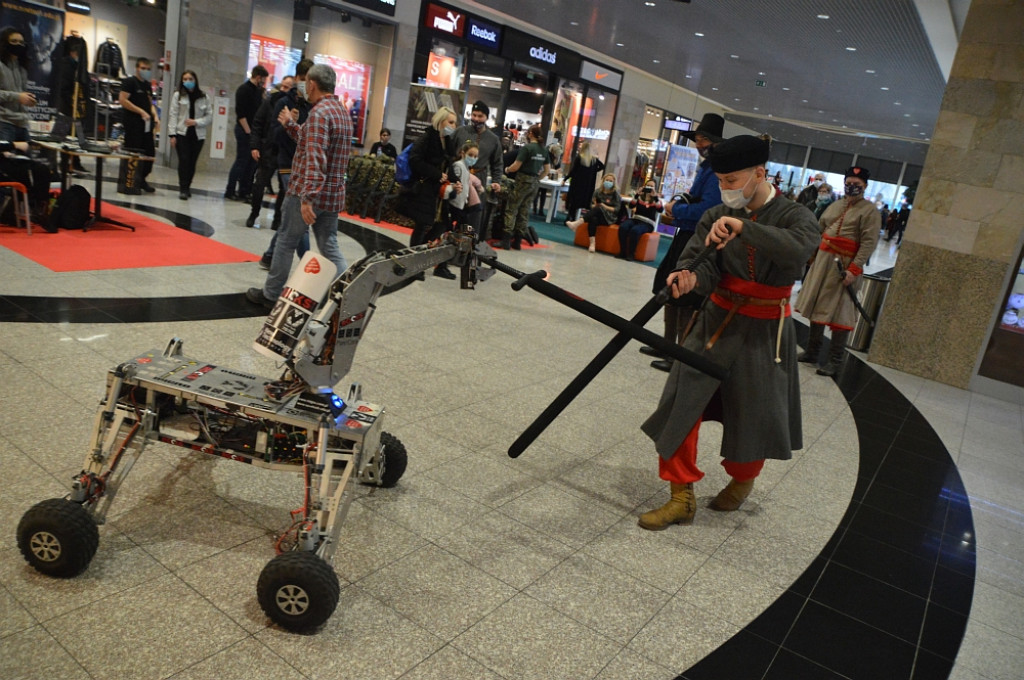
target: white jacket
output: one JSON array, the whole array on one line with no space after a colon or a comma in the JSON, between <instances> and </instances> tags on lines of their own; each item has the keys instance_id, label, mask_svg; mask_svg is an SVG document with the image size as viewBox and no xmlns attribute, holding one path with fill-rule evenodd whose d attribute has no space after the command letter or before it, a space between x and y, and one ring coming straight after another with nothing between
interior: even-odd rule
<instances>
[{"instance_id":1,"label":"white jacket","mask_svg":"<svg viewBox=\"0 0 1024 680\"><path fill-rule=\"evenodd\" d=\"M189 98L176 90L167 105L168 113L167 119L169 134L183 136L188 132L184 122L189 118ZM199 140L204 140L206 136L206 130L212 121L212 107L209 96L202 96L195 101L195 107L196 133Z\"/></svg>"}]
</instances>

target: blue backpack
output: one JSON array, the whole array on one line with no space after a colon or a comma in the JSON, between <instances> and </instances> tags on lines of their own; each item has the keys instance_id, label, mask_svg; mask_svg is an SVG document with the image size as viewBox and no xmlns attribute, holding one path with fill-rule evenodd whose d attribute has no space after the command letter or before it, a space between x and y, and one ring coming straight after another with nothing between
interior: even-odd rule
<instances>
[{"instance_id":1,"label":"blue backpack","mask_svg":"<svg viewBox=\"0 0 1024 680\"><path fill-rule=\"evenodd\" d=\"M399 184L406 187L411 186L414 180L409 157L413 144L408 144L397 157L395 161L395 181Z\"/></svg>"}]
</instances>

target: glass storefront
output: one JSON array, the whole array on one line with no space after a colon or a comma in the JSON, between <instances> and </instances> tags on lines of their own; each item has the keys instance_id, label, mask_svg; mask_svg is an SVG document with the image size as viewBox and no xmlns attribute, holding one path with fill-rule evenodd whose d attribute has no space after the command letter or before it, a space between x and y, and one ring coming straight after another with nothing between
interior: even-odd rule
<instances>
[{"instance_id":1,"label":"glass storefront","mask_svg":"<svg viewBox=\"0 0 1024 680\"><path fill-rule=\"evenodd\" d=\"M382 124L388 73L390 68L394 38L394 26L349 11L332 7L299 5L290 0L257 0L254 8L248 70L260 62L269 69L271 85L279 82L284 76L294 74L295 65L304 57L329 66L335 71L337 82L335 93L351 113L354 127L354 145L358 148L377 139L377 132Z\"/></svg>"},{"instance_id":2,"label":"glass storefront","mask_svg":"<svg viewBox=\"0 0 1024 680\"><path fill-rule=\"evenodd\" d=\"M465 112L463 112L464 118L468 120L471 110L472 104L478 101L483 101L490 108L490 114L487 122L488 128L497 126L496 116L501 108L505 89L504 84L506 80L509 67L509 61L500 57L481 50L474 50L470 62L469 86L467 92Z\"/></svg>"}]
</instances>

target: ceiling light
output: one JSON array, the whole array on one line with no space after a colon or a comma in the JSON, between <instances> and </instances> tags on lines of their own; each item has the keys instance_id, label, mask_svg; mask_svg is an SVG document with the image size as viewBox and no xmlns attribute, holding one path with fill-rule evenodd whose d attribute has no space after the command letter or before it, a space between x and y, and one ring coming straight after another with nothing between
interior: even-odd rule
<instances>
[{"instance_id":1,"label":"ceiling light","mask_svg":"<svg viewBox=\"0 0 1024 680\"><path fill-rule=\"evenodd\" d=\"M906 114L905 112L904 117L910 117L911 114L907 113Z\"/></svg>"},{"instance_id":2,"label":"ceiling light","mask_svg":"<svg viewBox=\"0 0 1024 680\"><path fill-rule=\"evenodd\" d=\"M901 102L897 102L899 101L895 102L894 101L894 105L899 106L901 106Z\"/></svg>"},{"instance_id":3,"label":"ceiling light","mask_svg":"<svg viewBox=\"0 0 1024 680\"><path fill-rule=\"evenodd\" d=\"M767 74L764 72L759 72L758 75L763 76Z\"/></svg>"},{"instance_id":4,"label":"ceiling light","mask_svg":"<svg viewBox=\"0 0 1024 680\"><path fill-rule=\"evenodd\" d=\"M806 99L802 99L803 104L804 103L808 103L808 100Z\"/></svg>"},{"instance_id":5,"label":"ceiling light","mask_svg":"<svg viewBox=\"0 0 1024 680\"><path fill-rule=\"evenodd\" d=\"M824 112L823 110L819 110L817 111L819 114L823 114Z\"/></svg>"},{"instance_id":6,"label":"ceiling light","mask_svg":"<svg viewBox=\"0 0 1024 680\"><path fill-rule=\"evenodd\" d=\"M783 87L782 90L785 91L790 91L790 88L786 87Z\"/></svg>"},{"instance_id":7,"label":"ceiling light","mask_svg":"<svg viewBox=\"0 0 1024 680\"><path fill-rule=\"evenodd\" d=\"M713 92L714 91L718 91L719 88L715 87L712 87Z\"/></svg>"},{"instance_id":8,"label":"ceiling light","mask_svg":"<svg viewBox=\"0 0 1024 680\"><path fill-rule=\"evenodd\" d=\"M687 74L686 73L685 78L689 79L693 77L689 74Z\"/></svg>"},{"instance_id":9,"label":"ceiling light","mask_svg":"<svg viewBox=\"0 0 1024 680\"><path fill-rule=\"evenodd\" d=\"M731 53L730 58L737 59L739 58L739 56Z\"/></svg>"},{"instance_id":10,"label":"ceiling light","mask_svg":"<svg viewBox=\"0 0 1024 680\"><path fill-rule=\"evenodd\" d=\"M866 71L865 72L869 74L875 74L876 72L875 70L871 69L866 69Z\"/></svg>"},{"instance_id":11,"label":"ceiling light","mask_svg":"<svg viewBox=\"0 0 1024 680\"><path fill-rule=\"evenodd\" d=\"M542 88L536 88L535 93L538 94L542 94L543 92Z\"/></svg>"},{"instance_id":12,"label":"ceiling light","mask_svg":"<svg viewBox=\"0 0 1024 680\"><path fill-rule=\"evenodd\" d=\"M576 21L572 21L571 20L570 25L574 26L578 26L579 24L580 23Z\"/></svg>"},{"instance_id":13,"label":"ceiling light","mask_svg":"<svg viewBox=\"0 0 1024 680\"><path fill-rule=\"evenodd\" d=\"M655 2L647 1L646 0L645 5L649 7L654 7L656 3Z\"/></svg>"},{"instance_id":14,"label":"ceiling light","mask_svg":"<svg viewBox=\"0 0 1024 680\"><path fill-rule=\"evenodd\" d=\"M734 101L741 101L740 98L734 98Z\"/></svg>"},{"instance_id":15,"label":"ceiling light","mask_svg":"<svg viewBox=\"0 0 1024 680\"><path fill-rule=\"evenodd\" d=\"M849 51L853 52L857 50L857 48L849 46L845 48L848 52Z\"/></svg>"},{"instance_id":16,"label":"ceiling light","mask_svg":"<svg viewBox=\"0 0 1024 680\"><path fill-rule=\"evenodd\" d=\"M706 35L703 33L699 32L695 32L694 35L698 37L703 37Z\"/></svg>"},{"instance_id":17,"label":"ceiling light","mask_svg":"<svg viewBox=\"0 0 1024 680\"><path fill-rule=\"evenodd\" d=\"M755 107L752 109L756 111L759 110L759 107Z\"/></svg>"},{"instance_id":18,"label":"ceiling light","mask_svg":"<svg viewBox=\"0 0 1024 680\"><path fill-rule=\"evenodd\" d=\"M659 59L653 59L652 62L656 64L661 63Z\"/></svg>"},{"instance_id":19,"label":"ceiling light","mask_svg":"<svg viewBox=\"0 0 1024 680\"><path fill-rule=\"evenodd\" d=\"M616 46L620 47L624 47L624 43L616 43Z\"/></svg>"},{"instance_id":20,"label":"ceiling light","mask_svg":"<svg viewBox=\"0 0 1024 680\"><path fill-rule=\"evenodd\" d=\"M818 13L817 18L820 19L826 20L830 18L829 15L825 14L819 14Z\"/></svg>"},{"instance_id":21,"label":"ceiling light","mask_svg":"<svg viewBox=\"0 0 1024 680\"><path fill-rule=\"evenodd\" d=\"M599 100L603 101L605 100L605 96L604 93L600 93L598 99L599 97ZM538 90L538 95L540 92L540 90Z\"/></svg>"},{"instance_id":22,"label":"ceiling light","mask_svg":"<svg viewBox=\"0 0 1024 680\"><path fill-rule=\"evenodd\" d=\"M913 125L912 123L912 127L919 127L919 124L914 123Z\"/></svg>"},{"instance_id":23,"label":"ceiling light","mask_svg":"<svg viewBox=\"0 0 1024 680\"><path fill-rule=\"evenodd\" d=\"M891 88L884 86L880 88L880 89L884 91L887 91Z\"/></svg>"}]
</instances>

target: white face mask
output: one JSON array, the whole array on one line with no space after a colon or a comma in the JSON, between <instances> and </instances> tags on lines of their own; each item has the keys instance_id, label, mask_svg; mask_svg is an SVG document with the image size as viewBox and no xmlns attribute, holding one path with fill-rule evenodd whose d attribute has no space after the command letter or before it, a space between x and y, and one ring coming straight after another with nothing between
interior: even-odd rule
<instances>
[{"instance_id":1,"label":"white face mask","mask_svg":"<svg viewBox=\"0 0 1024 680\"><path fill-rule=\"evenodd\" d=\"M756 169L741 189L720 189L721 196L723 204L730 208L737 209L745 208L751 201L756 193L756 188L749 197L745 196L744 192L746 188L757 175Z\"/></svg>"}]
</instances>

